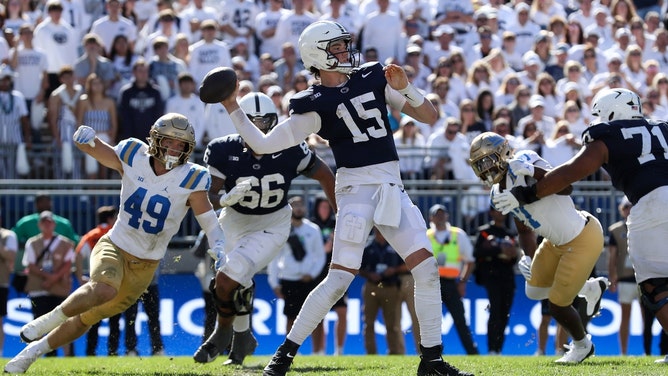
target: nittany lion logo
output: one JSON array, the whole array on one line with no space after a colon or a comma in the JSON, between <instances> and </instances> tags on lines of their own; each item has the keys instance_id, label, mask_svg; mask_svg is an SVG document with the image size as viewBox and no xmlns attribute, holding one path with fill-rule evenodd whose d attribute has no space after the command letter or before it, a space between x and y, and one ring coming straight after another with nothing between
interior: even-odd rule
<instances>
[{"instance_id":1,"label":"nittany lion logo","mask_svg":"<svg viewBox=\"0 0 668 376\"><path fill-rule=\"evenodd\" d=\"M65 33L57 33L53 34L53 40L57 43L63 45L61 44L66 44L68 40L68 35Z\"/></svg>"}]
</instances>

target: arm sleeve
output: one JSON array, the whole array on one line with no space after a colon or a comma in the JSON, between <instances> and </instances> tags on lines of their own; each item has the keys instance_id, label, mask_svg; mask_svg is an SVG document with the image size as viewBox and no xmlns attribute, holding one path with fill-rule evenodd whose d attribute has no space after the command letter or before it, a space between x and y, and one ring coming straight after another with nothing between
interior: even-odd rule
<instances>
[{"instance_id":1,"label":"arm sleeve","mask_svg":"<svg viewBox=\"0 0 668 376\"><path fill-rule=\"evenodd\" d=\"M309 135L317 132L320 128L320 117L314 112L308 112L304 114L294 114L277 125L272 131L265 135L254 125L250 121L244 112L239 108L230 114L235 127L241 136L251 147L256 152L260 154L268 154L283 150L300 143Z\"/></svg>"}]
</instances>

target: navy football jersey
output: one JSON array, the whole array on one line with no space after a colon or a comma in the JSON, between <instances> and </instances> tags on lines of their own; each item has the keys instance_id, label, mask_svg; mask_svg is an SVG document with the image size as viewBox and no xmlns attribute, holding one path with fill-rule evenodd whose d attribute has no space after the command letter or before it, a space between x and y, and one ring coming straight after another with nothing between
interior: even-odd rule
<instances>
[{"instance_id":1,"label":"navy football jersey","mask_svg":"<svg viewBox=\"0 0 668 376\"><path fill-rule=\"evenodd\" d=\"M634 204L643 196L658 187L668 185L668 123L643 119L637 120L620 120L593 125L583 132L582 138L584 143L589 143L595 140L600 140L606 144L608 151L608 162L602 166L610 175L614 187L624 192L630 201Z\"/></svg>"},{"instance_id":2,"label":"navy football jersey","mask_svg":"<svg viewBox=\"0 0 668 376\"><path fill-rule=\"evenodd\" d=\"M290 110L297 114L315 112L321 117L321 128L317 134L329 141L337 166L351 168L367 166L399 159L397 153L388 116L387 104L385 98L385 88L387 84L382 65L378 63L369 63L361 66L344 85L337 87L327 87L317 85L295 95L290 101Z\"/></svg>"},{"instance_id":3,"label":"navy football jersey","mask_svg":"<svg viewBox=\"0 0 668 376\"><path fill-rule=\"evenodd\" d=\"M229 192L239 181L250 179L252 188L238 203L232 206L235 210L243 214L256 215L262 215L274 212L287 205L288 193L292 181L302 172L312 167L315 162L315 154L310 150L305 142L284 150L256 158L238 134L234 134L212 140L208 145L205 152L204 161L225 175L225 190Z\"/></svg>"}]
</instances>

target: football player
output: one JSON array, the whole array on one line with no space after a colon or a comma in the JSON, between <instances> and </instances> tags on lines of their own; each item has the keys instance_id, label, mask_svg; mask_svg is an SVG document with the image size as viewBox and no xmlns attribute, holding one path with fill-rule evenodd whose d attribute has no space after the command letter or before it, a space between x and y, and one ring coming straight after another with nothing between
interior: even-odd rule
<instances>
[{"instance_id":1,"label":"football player","mask_svg":"<svg viewBox=\"0 0 668 376\"><path fill-rule=\"evenodd\" d=\"M411 201L404 189L400 178L398 158L387 113L387 105L425 123L434 123L438 114L431 103L409 82L403 68L393 64L384 67L376 62L358 66L358 56L352 49L352 36L340 24L330 21L318 21L308 26L299 37L299 51L305 67L320 79L320 83L294 96L290 101L291 115L266 135L260 132L239 108L234 94L221 102L226 107L237 129L249 146L259 153L270 154L298 144L312 132L329 141L337 166L336 202L338 209L331 266L328 275L309 295L287 337L264 370L264 375L285 375L299 347L339 298L343 295L359 269L366 240L374 225L405 260L415 279L415 305L420 324L422 357L417 375L467 375L442 360L440 289L436 262L426 235L426 224L421 212Z\"/></svg>"},{"instance_id":2,"label":"football player","mask_svg":"<svg viewBox=\"0 0 668 376\"><path fill-rule=\"evenodd\" d=\"M50 312L24 325L20 333L21 339L31 343L5 365L4 371L8 373L24 373L39 356L73 341L82 335L95 323L124 311L147 289L173 235L178 231L183 218L190 207L215 250L222 246L223 233L207 194L212 181L206 167L187 162L195 146L194 128L182 114L168 113L157 120L151 128L147 144L135 138L126 139L113 147L96 137L94 129L81 125L74 134L73 140L79 149L95 158L100 163L119 172L122 178L119 216L112 229L95 244L90 257L90 280L67 297L63 303Z\"/></svg>"},{"instance_id":3,"label":"football player","mask_svg":"<svg viewBox=\"0 0 668 376\"><path fill-rule=\"evenodd\" d=\"M561 194L553 194L541 201L512 210L518 230L520 245L525 253L519 265L526 282L525 289L527 297L534 300L548 299L550 313L568 332L573 338L573 342L563 356L555 361L559 363L577 364L594 354L595 348L576 309L571 305L576 296L583 295L587 301L587 314L592 315L597 308L597 303L608 284L607 278L601 277L587 280L603 249L604 240L602 227L597 219L586 211L577 211L569 195L571 187L567 186ZM470 164L477 176L490 187L491 201L496 205L498 195L514 187L532 184L536 179L540 180L551 166L534 151L523 150L513 156L513 151L504 137L492 132L485 132L473 139L470 150ZM544 238L538 246L536 234ZM528 171L518 171L519 167Z\"/></svg>"},{"instance_id":4,"label":"football player","mask_svg":"<svg viewBox=\"0 0 668 376\"><path fill-rule=\"evenodd\" d=\"M331 204L336 208L334 200L334 175L328 166L310 150L305 142L273 153L259 154L250 147L239 134L234 134L212 140L207 147L204 159L212 176L212 183L209 191L211 200L216 207L223 207L218 220L225 229L226 240L223 254L215 256L219 259L215 278L210 285L218 314L218 325L214 332L193 355L196 362L205 363L213 361L221 351L226 350L233 331L231 352L224 364L240 365L247 355L252 354L257 344L249 326L254 286L252 277L267 266L279 253L289 235L292 210L288 204L288 194L292 181L301 174L319 181ZM278 112L272 100L266 94L254 92L246 95L238 102L248 120L263 133L269 132L278 123ZM227 192L222 197L218 194L223 189Z\"/></svg>"},{"instance_id":5,"label":"football player","mask_svg":"<svg viewBox=\"0 0 668 376\"><path fill-rule=\"evenodd\" d=\"M546 174L543 179L534 184L508 191L502 199L504 207L508 210L529 203L542 200L556 191L593 173L603 166L611 178L613 186L624 192L633 205L627 220L629 253L642 296L643 303L654 312L664 330L668 333L668 260L665 256L665 245L668 241L668 187L668 122L644 119L639 95L628 90L616 88L603 90L597 94L592 103L592 115L596 116L599 123L591 126L583 133L583 147L575 157ZM668 356L656 362L668 364Z\"/></svg>"}]
</instances>

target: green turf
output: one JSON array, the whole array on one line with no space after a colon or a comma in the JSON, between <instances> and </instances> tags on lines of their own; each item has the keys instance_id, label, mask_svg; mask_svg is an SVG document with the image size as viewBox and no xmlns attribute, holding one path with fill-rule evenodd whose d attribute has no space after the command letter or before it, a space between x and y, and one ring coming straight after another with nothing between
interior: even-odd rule
<instances>
[{"instance_id":1,"label":"green turf","mask_svg":"<svg viewBox=\"0 0 668 376\"><path fill-rule=\"evenodd\" d=\"M243 367L230 367L222 365L222 357L207 365L196 364L190 357L166 357L141 358L131 357L85 357L63 358L41 358L28 370L27 375L151 375L155 376L180 375L261 375L262 369L269 360L268 356L248 357ZM479 376L497 376L516 375L527 376L550 375L575 375L579 376L594 375L616 376L645 375L668 375L668 365L654 363L655 357L612 357L604 356L591 358L579 365L557 365L553 363L554 357L498 356L446 356L447 360L461 369ZM400 376L415 375L418 362L417 356L298 356L288 375L301 375Z\"/></svg>"}]
</instances>

